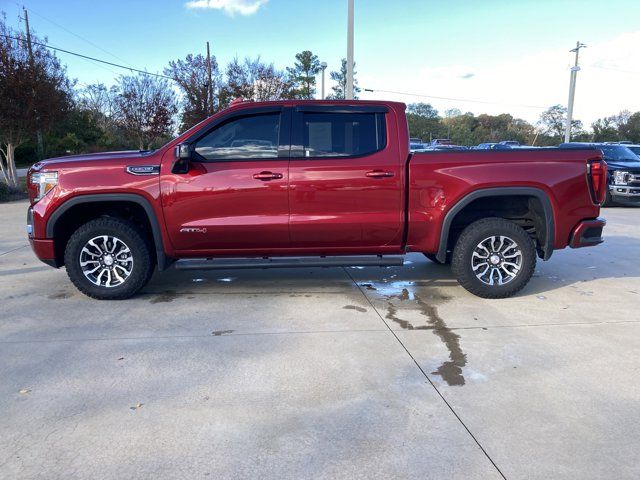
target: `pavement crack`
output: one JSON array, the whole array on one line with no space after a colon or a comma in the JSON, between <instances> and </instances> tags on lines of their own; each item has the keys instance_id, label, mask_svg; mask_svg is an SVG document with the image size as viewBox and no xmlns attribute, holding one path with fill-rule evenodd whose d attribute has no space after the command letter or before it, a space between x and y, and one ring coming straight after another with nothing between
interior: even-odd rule
<instances>
[{"instance_id":1,"label":"pavement crack","mask_svg":"<svg viewBox=\"0 0 640 480\"><path fill-rule=\"evenodd\" d=\"M0 256L3 256L16 251L20 249L24 248L28 246L28 244L26 244L12 249L5 252L0 253Z\"/></svg>"},{"instance_id":2,"label":"pavement crack","mask_svg":"<svg viewBox=\"0 0 640 480\"><path fill-rule=\"evenodd\" d=\"M437 387L430 378L411 353L375 306L366 294L363 289L351 275L346 268L342 267L346 274L348 276L364 297L367 302L376 313L377 315L408 355L416 366L451 412L467 432L496 470L501 477L506 480L505 476L497 465L476 437L471 431Z\"/></svg>"}]
</instances>

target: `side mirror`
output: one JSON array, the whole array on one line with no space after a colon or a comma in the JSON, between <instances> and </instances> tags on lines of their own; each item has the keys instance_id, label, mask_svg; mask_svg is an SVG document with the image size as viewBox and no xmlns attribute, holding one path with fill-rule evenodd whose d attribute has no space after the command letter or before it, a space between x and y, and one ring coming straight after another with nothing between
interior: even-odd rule
<instances>
[{"instance_id":1,"label":"side mirror","mask_svg":"<svg viewBox=\"0 0 640 480\"><path fill-rule=\"evenodd\" d=\"M190 145L186 144L178 144L175 148L175 155L176 159L187 159L187 160L191 158L191 154Z\"/></svg>"},{"instance_id":2,"label":"side mirror","mask_svg":"<svg viewBox=\"0 0 640 480\"><path fill-rule=\"evenodd\" d=\"M190 145L186 144L178 144L175 148L175 161L172 168L172 173L181 174L188 173L189 169L189 162L191 158L191 154Z\"/></svg>"}]
</instances>

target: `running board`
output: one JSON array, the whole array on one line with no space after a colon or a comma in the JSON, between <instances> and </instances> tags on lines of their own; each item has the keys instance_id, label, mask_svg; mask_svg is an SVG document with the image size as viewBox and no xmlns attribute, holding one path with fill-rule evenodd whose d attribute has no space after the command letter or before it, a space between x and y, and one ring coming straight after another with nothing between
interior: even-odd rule
<instances>
[{"instance_id":1,"label":"running board","mask_svg":"<svg viewBox=\"0 0 640 480\"><path fill-rule=\"evenodd\" d=\"M404 257L400 255L380 256L366 256L342 256L320 257L275 257L253 258L222 258L180 259L175 264L175 268L179 270L230 269L253 269L276 268L317 267L379 266L381 267L400 266L404 265Z\"/></svg>"}]
</instances>

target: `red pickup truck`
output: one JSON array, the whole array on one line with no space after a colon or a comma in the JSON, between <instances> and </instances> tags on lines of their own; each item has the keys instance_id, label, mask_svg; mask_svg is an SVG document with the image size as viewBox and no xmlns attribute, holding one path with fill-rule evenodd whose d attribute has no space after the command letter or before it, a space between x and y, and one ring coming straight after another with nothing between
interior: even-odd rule
<instances>
[{"instance_id":1,"label":"red pickup truck","mask_svg":"<svg viewBox=\"0 0 640 480\"><path fill-rule=\"evenodd\" d=\"M421 252L435 262L450 263L457 281L470 292L485 298L509 297L524 287L532 276L537 257L547 261L555 249L601 244L604 219L597 217L607 189L606 163L597 149L525 149L498 151L439 151L411 154L404 104L384 101L279 101L259 103L239 102L200 123L158 150L70 156L39 162L28 171L30 202L27 230L33 249L40 260L56 268L65 265L70 279L81 292L98 299L122 299L132 296L148 282L156 267L163 271L174 263L177 269L254 268L305 266L401 265L405 252Z\"/></svg>"}]
</instances>

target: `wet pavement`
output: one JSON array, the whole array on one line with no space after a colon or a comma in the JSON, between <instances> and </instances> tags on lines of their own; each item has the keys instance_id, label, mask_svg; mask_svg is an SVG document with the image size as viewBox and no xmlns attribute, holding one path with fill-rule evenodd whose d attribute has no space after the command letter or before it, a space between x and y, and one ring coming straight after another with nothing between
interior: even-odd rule
<instances>
[{"instance_id":1,"label":"wet pavement","mask_svg":"<svg viewBox=\"0 0 640 480\"><path fill-rule=\"evenodd\" d=\"M640 466L640 317L640 209L607 209L607 243L596 248L555 252L550 262L540 262L530 285L514 299L486 300L472 296L456 284L448 269L413 253L404 268L330 268L239 271L171 271L156 275L140 295L128 301L101 302L88 299L75 290L63 272L37 262L24 239L25 202L0 205L0 444L0 478L367 478L553 479L639 478Z\"/></svg>"}]
</instances>

